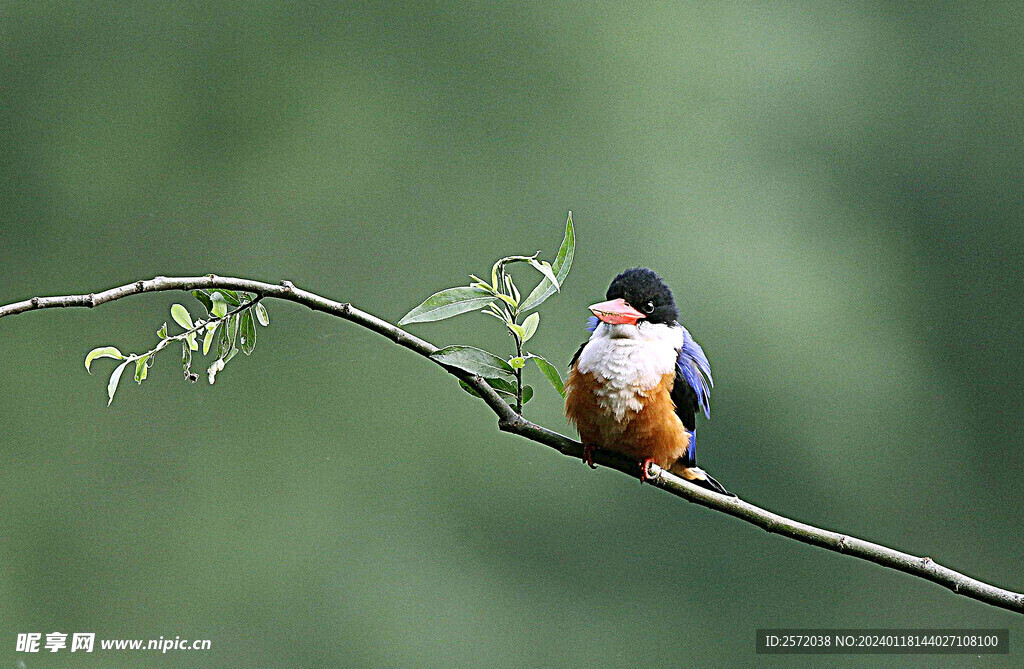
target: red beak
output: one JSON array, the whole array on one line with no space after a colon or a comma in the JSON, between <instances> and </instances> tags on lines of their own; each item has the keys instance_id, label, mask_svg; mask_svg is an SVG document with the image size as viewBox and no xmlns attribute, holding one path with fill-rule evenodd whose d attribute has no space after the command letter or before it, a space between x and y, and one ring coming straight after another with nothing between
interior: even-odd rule
<instances>
[{"instance_id":1,"label":"red beak","mask_svg":"<svg viewBox=\"0 0 1024 669\"><path fill-rule=\"evenodd\" d=\"M639 319L646 318L644 314L628 305L624 299L620 298L591 305L589 309L602 321L609 324L628 324L635 325Z\"/></svg>"}]
</instances>

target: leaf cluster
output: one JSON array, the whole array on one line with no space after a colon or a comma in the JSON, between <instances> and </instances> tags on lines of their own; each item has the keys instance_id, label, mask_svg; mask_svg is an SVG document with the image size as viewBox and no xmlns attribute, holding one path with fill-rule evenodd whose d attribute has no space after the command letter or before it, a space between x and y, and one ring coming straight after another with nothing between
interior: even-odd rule
<instances>
[{"instance_id":1,"label":"leaf cluster","mask_svg":"<svg viewBox=\"0 0 1024 669\"><path fill-rule=\"evenodd\" d=\"M239 351L251 356L256 344L256 325L269 326L269 316L259 297L253 293L220 289L191 291L207 311L204 317L194 320L186 307L175 303L170 310L172 320L184 330L177 334L169 334L166 321L157 331L159 341L149 352L124 354L114 346L96 347L85 356L85 368L91 373L91 363L98 358L112 358L121 362L112 373L107 384L108 406L112 402L122 375L130 363L135 363L135 380L139 385L146 379L158 353L173 342L180 342L182 347L182 368L185 379L195 383L200 376L192 370L193 354L201 350L204 357L212 351L216 357L206 370L210 384L214 384L216 376Z\"/></svg>"},{"instance_id":2,"label":"leaf cluster","mask_svg":"<svg viewBox=\"0 0 1024 669\"><path fill-rule=\"evenodd\" d=\"M531 359L555 390L564 395L564 384L558 370L541 356L524 350L524 346L537 332L541 317L535 310L550 297L560 290L571 267L575 250L575 234L570 211L562 243L552 263L538 259L539 252L531 256L517 255L503 257L493 264L489 281L471 274L472 282L467 286L454 287L435 293L405 315L399 322L400 326L441 320L478 310L502 322L515 344L515 354L505 358L472 346L448 346L430 356L441 363L482 377L510 404L515 400L517 411L533 396L533 388L522 385L522 370ZM527 264L542 275L541 280L524 300L508 268L516 264ZM477 394L463 382L462 387L468 392Z\"/></svg>"}]
</instances>

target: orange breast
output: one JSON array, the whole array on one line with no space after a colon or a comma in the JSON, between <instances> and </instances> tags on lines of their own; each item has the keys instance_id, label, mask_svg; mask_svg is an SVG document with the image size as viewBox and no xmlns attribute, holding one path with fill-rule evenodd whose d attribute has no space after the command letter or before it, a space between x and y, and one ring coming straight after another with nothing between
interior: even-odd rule
<instances>
[{"instance_id":1,"label":"orange breast","mask_svg":"<svg viewBox=\"0 0 1024 669\"><path fill-rule=\"evenodd\" d=\"M664 375L658 385L651 389L634 391L637 409L629 409L619 420L603 400L603 379L593 373L580 373L574 364L566 386L565 414L575 424L584 443L620 452L640 460L651 458L661 467L668 468L687 451L690 437L677 415L670 395L675 378L674 373Z\"/></svg>"}]
</instances>

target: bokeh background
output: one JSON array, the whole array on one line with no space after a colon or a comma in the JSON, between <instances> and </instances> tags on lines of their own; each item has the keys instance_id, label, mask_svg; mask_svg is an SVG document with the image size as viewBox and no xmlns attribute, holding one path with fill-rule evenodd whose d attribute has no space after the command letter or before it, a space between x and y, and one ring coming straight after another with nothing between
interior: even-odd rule
<instances>
[{"instance_id":1,"label":"bokeh background","mask_svg":"<svg viewBox=\"0 0 1024 669\"><path fill-rule=\"evenodd\" d=\"M716 375L712 420L701 425L701 463L738 494L781 513L923 555L1005 587L1024 589L1021 567L1024 235L1022 229L1024 17L1020 3L789 3L191 2L73 3L10 0L0 3L0 301L99 289L155 275L218 273L294 283L395 320L429 294L483 272L501 255L536 251L553 258L570 208L579 234L576 261L562 292L543 305L535 349L563 367L585 335L586 310L619 270L642 263L658 270L675 290L684 321L708 352ZM175 352L164 353L141 388L126 378L111 408L104 406L108 360L86 375L82 356L95 345L148 349L172 302L198 303L183 294L154 294L86 310L34 312L0 322L0 500L0 627L4 666L49 667L544 667L819 666L824 658L754 656L754 630L761 627L1010 627L1014 653L1001 657L843 657L840 666L1021 666L1022 619L914 578L772 535L497 431L491 414L435 367L366 330L289 304L273 303L254 356L234 359L214 385L184 383ZM112 638L208 637L212 651L16 655L15 634L88 631ZM465 343L507 352L511 343L485 315L410 328L437 344ZM534 371L528 417L565 432L559 399Z\"/></svg>"}]
</instances>

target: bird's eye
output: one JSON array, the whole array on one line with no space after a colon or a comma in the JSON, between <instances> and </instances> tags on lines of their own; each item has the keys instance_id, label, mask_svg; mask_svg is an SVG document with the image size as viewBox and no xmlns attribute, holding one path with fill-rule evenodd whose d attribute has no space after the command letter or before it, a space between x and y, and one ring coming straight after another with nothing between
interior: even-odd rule
<instances>
[{"instance_id":1,"label":"bird's eye","mask_svg":"<svg viewBox=\"0 0 1024 669\"><path fill-rule=\"evenodd\" d=\"M643 311L648 314L650 314L655 310L655 306L653 301L648 301L643 307Z\"/></svg>"}]
</instances>

